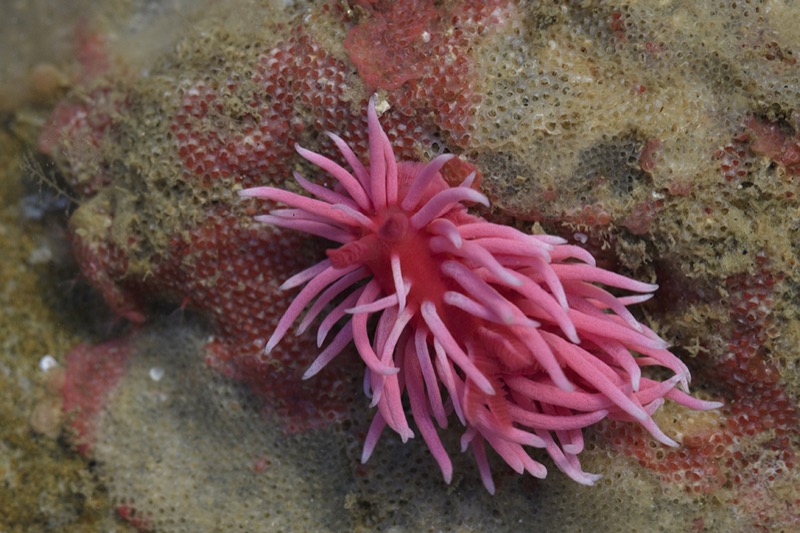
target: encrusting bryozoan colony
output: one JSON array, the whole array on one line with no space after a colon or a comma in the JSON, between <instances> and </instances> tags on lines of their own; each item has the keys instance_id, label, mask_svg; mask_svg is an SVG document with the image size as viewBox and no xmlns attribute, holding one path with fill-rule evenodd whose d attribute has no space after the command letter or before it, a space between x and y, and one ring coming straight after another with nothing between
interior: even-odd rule
<instances>
[{"instance_id":1,"label":"encrusting bryozoan colony","mask_svg":"<svg viewBox=\"0 0 800 533\"><path fill-rule=\"evenodd\" d=\"M689 369L667 349L668 344L631 315L626 306L647 300L657 287L597 267L591 254L555 236L527 234L467 213L466 203L488 204L488 199L473 187L474 173L457 187L450 187L439 172L454 155L440 155L427 163L396 161L392 146L379 123L375 96L368 101L369 167L336 134L328 133L353 171L348 171L332 160L297 146L298 154L336 179L333 190L294 174L298 183L312 198L268 186L246 189L239 194L288 205L256 218L262 222L319 236L339 245L327 250L328 258L288 279L281 289L302 288L281 319L265 349L270 352L307 308L298 330L305 331L323 311L328 311L318 328L317 342L320 347L338 325L342 325L303 377L312 378L353 341L365 365L364 390L378 409L365 440L362 462L367 460L387 424L405 441L414 435L406 416L405 399L419 431L449 483L453 466L434 425L445 428L452 411L466 430L461 439L462 450L471 449L487 490L495 492L484 447L487 442L516 472L544 478L547 469L531 457L525 447L544 448L559 468L577 482L591 485L599 476L582 471L577 455L584 449L582 429L607 417L638 422L663 444L678 445L661 431L650 415L668 398L693 410L713 409L721 405L688 396ZM675 376L661 382L641 376L641 366L666 366ZM601 286L637 293L617 298Z\"/></svg>"}]
</instances>

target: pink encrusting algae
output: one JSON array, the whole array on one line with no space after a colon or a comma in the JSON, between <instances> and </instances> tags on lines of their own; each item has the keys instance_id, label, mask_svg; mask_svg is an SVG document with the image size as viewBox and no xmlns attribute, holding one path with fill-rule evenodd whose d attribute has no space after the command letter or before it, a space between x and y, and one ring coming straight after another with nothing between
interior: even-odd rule
<instances>
[{"instance_id":1,"label":"pink encrusting algae","mask_svg":"<svg viewBox=\"0 0 800 533\"><path fill-rule=\"evenodd\" d=\"M352 173L330 159L296 145L298 154L336 179L333 189L316 184L295 173L298 184L313 198L272 187L255 187L239 194L289 205L256 218L262 222L319 236L340 246L326 250L328 258L288 279L281 289L301 288L267 343L266 352L273 349L307 308L298 330L304 332L323 311L328 311L318 328L317 343L321 347L338 324L340 328L303 376L310 379L353 342L365 365L364 390L378 409L365 440L362 461L367 461L387 424L405 441L414 436L406 415L406 406L448 483L452 477L452 465L435 426L445 428L452 412L466 429L460 445L473 451L485 488L495 492L484 445L488 443L516 472L544 478L547 469L531 457L526 447L544 448L561 471L580 483L591 485L599 476L582 471L578 457L584 446L582 429L605 418L638 422L662 444L678 445L658 428L651 415L667 398L692 409L707 410L721 405L688 396L689 369L667 349L667 343L633 317L626 306L647 300L657 287L597 267L592 255L556 236L527 234L468 213L466 204L490 204L485 196L473 188L474 173L456 188L448 185L439 172L455 155L439 155L426 164L396 160L390 141L378 121L375 96L368 104L369 164L367 168L338 135L327 133L352 169ZM642 366L664 366L675 374L662 383L641 375ZM636 294L617 297L602 286Z\"/></svg>"}]
</instances>

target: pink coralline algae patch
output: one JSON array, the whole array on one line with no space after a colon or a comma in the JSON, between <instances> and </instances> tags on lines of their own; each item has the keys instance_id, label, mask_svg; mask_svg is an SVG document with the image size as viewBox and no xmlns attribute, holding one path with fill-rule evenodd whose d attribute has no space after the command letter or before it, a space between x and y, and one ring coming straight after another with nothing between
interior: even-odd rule
<instances>
[{"instance_id":1,"label":"pink coralline algae patch","mask_svg":"<svg viewBox=\"0 0 800 533\"><path fill-rule=\"evenodd\" d=\"M328 134L352 170L348 171L330 159L297 146L299 154L337 180L333 189L322 187L295 173L296 182L315 199L272 187L256 187L240 194L288 205L256 218L262 222L322 237L341 245L327 250L328 258L286 280L282 289L303 287L286 311L265 348L271 352L308 307L297 329L303 332L335 301L316 332L319 347L333 337L304 375L306 379L316 375L353 342L366 366L364 390L378 409L366 438L361 461L367 461L386 425L406 440L414 436L403 405L407 401L415 424L449 483L453 466L435 427L446 428L452 412L466 429L461 440L462 450L471 449L487 490L495 492L486 454L486 443L516 471L544 478L547 469L528 454L527 447L544 448L558 467L577 482L592 485L598 476L581 471L578 455L584 447L582 429L605 419L637 422L660 442L676 447L650 417L667 398L694 409L711 409L721 404L696 400L677 388L688 389L689 369L667 350L667 343L632 317L626 306L647 299L656 286L638 282L599 268L587 252L551 235L528 235L509 227L493 224L467 213L465 203L489 204L485 196L471 187L473 174L457 187L449 187L438 171L453 155L438 156L426 164L396 160L391 144L379 123L373 96L368 107L370 158L366 168L339 136ZM642 376L641 366L663 366L675 374L663 383ZM617 298L599 285L641 294Z\"/></svg>"},{"instance_id":2,"label":"pink coralline algae patch","mask_svg":"<svg viewBox=\"0 0 800 533\"><path fill-rule=\"evenodd\" d=\"M429 2L424 1L408 2L378 2L367 1L359 3L370 11L368 20L352 28L344 41L344 45L350 56L351 61L358 67L359 73L369 87L388 90L397 89L410 79L417 79L423 76L430 57L428 46L434 38L434 46L442 41L442 32L444 24L442 9Z\"/></svg>"},{"instance_id":3,"label":"pink coralline algae patch","mask_svg":"<svg viewBox=\"0 0 800 533\"><path fill-rule=\"evenodd\" d=\"M787 175L792 176L800 175L800 133L793 131L788 127L774 122L770 122L758 116L749 116L744 122L742 131L728 144L716 152L715 156L720 162L720 166L726 181L741 184L748 177L758 156L763 156L784 168Z\"/></svg>"},{"instance_id":4,"label":"pink coralline algae patch","mask_svg":"<svg viewBox=\"0 0 800 533\"><path fill-rule=\"evenodd\" d=\"M146 515L129 505L119 505L116 510L117 513L120 518L134 527L138 531L144 533L149 532L153 530L152 520Z\"/></svg>"},{"instance_id":5,"label":"pink coralline algae patch","mask_svg":"<svg viewBox=\"0 0 800 533\"><path fill-rule=\"evenodd\" d=\"M497 31L514 12L513 2L503 1L480 2L467 0L452 3L446 8L424 0L400 2L374 1L366 0L358 3L369 15L350 29L344 42L345 48L368 88L388 90L400 113L411 117L425 110L434 111L436 124L449 133L451 141L458 145L468 144L472 111L481 98L471 90L475 74L469 55L470 47L479 36L491 31Z\"/></svg>"},{"instance_id":6,"label":"pink coralline algae patch","mask_svg":"<svg viewBox=\"0 0 800 533\"><path fill-rule=\"evenodd\" d=\"M98 416L102 411L109 395L119 380L124 376L130 349L126 339L110 341L93 346L81 345L77 346L66 356L67 370L62 390L63 398L63 409L69 418L69 422L78 451L85 454L90 452L96 438Z\"/></svg>"},{"instance_id":7,"label":"pink coralline algae patch","mask_svg":"<svg viewBox=\"0 0 800 533\"><path fill-rule=\"evenodd\" d=\"M746 134L750 144L750 150L759 155L764 155L785 168L787 173L793 175L800 175L800 133L788 131L776 124L765 121L757 117L750 117L746 122Z\"/></svg>"}]
</instances>

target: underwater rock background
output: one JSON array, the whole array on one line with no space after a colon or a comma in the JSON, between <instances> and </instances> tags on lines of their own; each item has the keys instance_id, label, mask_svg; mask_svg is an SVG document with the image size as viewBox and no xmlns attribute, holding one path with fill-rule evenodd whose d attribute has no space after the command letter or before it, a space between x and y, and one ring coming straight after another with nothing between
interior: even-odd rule
<instances>
[{"instance_id":1,"label":"underwater rock background","mask_svg":"<svg viewBox=\"0 0 800 533\"><path fill-rule=\"evenodd\" d=\"M741 2L708 8L681 1L654 6L615 2L240 2L219 3L117 2L91 11L31 3L3 33L2 110L3 269L2 441L2 530L98 530L212 531L405 530L501 531L532 527L613 529L620 522L637 531L780 531L798 527L798 286L800 137L797 8L782 2ZM316 353L313 340L300 336L269 361L254 357L290 296L274 291L282 279L320 254L313 241L257 226L234 192L245 186L282 183L301 163L290 142L330 154L334 147L320 134L329 129L365 152L363 102L375 89L391 106L381 118L401 158L422 159L450 150L477 167L494 208L482 215L529 230L534 225L585 246L609 268L662 286L641 313L692 369L695 393L727 403L719 412L694 413L666 404L655 419L683 447L666 450L634 425L607 421L589 432L583 468L605 475L594 488L575 485L554 469L545 481L520 477L495 464L497 496L485 495L471 460L454 453L456 478L446 487L424 445L385 436L367 465L357 463L370 412L361 394L359 365L337 363L306 383L299 378ZM44 372L38 364L49 353L58 365ZM47 185L56 185L72 201L69 207ZM458 434L452 434L447 448L456 452ZM464 175L464 168L451 168L451 180Z\"/></svg>"}]
</instances>

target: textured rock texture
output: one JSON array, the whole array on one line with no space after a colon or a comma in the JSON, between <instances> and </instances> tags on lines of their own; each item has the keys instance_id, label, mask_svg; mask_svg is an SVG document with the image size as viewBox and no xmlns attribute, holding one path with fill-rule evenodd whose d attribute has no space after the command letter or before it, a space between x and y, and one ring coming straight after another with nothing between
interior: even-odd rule
<instances>
[{"instance_id":1,"label":"textured rock texture","mask_svg":"<svg viewBox=\"0 0 800 533\"><path fill-rule=\"evenodd\" d=\"M797 460L800 273L800 91L797 7L780 1L719 4L624 2L397 1L253 2L243 0L177 12L148 2L126 4L117 18L87 17L73 25L74 60L64 71L70 90L61 98L61 77L34 77L55 101L40 128L37 148L54 161L74 202L67 233L82 276L102 297L123 330L104 344L82 345L60 360L67 366L63 394L76 444L95 460L117 513L136 528L160 531L372 529L478 531L542 527L614 529L617 523L637 531L788 531L800 527ZM276 291L283 278L319 259L320 242L257 225L236 191L254 185L290 186L291 170L311 171L293 151L293 142L336 158L335 146L321 133L334 130L360 153L366 153L365 102L376 91L388 105L381 119L400 158L422 160L450 151L476 167L493 208L482 216L530 231L543 229L586 247L608 268L662 286L639 317L666 338L692 370L697 395L726 402L720 411L699 414L666 404L656 422L683 446L665 449L633 424L603 422L589 434L583 468L605 475L595 488L579 487L555 472L542 481L497 474L497 496L484 495L473 465L461 459L451 486L444 486L422 443L385 440L365 466L357 462L370 411L361 396L360 368L339 361L309 382L299 378L316 354L314 339L299 335L265 358L261 349L292 294ZM444 177L456 181L470 170L453 164ZM444 444L456 452L458 434ZM95 386L98 394L75 394Z\"/></svg>"}]
</instances>

